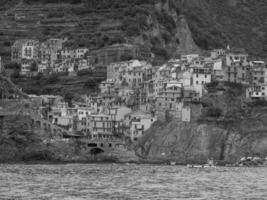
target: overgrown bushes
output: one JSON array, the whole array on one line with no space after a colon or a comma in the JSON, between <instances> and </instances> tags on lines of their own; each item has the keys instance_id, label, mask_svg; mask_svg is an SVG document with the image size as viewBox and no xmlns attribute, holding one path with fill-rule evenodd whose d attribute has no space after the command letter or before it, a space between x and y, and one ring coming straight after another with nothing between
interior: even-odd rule
<instances>
[{"instance_id":1,"label":"overgrown bushes","mask_svg":"<svg viewBox=\"0 0 267 200\"><path fill-rule=\"evenodd\" d=\"M221 116L222 114L222 110L219 108L213 107L211 107L207 109L206 114L207 117L212 117L217 118Z\"/></svg>"}]
</instances>

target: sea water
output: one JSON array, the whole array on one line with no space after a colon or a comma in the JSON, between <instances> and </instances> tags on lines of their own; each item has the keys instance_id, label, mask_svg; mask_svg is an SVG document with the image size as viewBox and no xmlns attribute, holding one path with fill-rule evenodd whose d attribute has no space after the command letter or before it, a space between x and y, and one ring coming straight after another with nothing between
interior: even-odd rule
<instances>
[{"instance_id":1,"label":"sea water","mask_svg":"<svg viewBox=\"0 0 267 200\"><path fill-rule=\"evenodd\" d=\"M220 168L192 169L180 166L148 165L122 164L77 164L55 165L6 165L0 165L0 200L31 200L35 199L48 200L77 200L90 199L94 200L107 199L131 200L140 199L144 200L157 199L199 199L212 200L223 199L227 200L232 199L267 199L267 168Z\"/></svg>"}]
</instances>

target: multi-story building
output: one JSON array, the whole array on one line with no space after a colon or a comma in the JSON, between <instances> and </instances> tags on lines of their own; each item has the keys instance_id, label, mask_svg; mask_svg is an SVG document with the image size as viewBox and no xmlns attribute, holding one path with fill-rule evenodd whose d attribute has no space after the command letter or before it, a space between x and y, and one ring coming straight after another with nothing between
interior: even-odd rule
<instances>
[{"instance_id":1,"label":"multi-story building","mask_svg":"<svg viewBox=\"0 0 267 200\"><path fill-rule=\"evenodd\" d=\"M157 121L157 118L152 116L152 115L144 113L139 111L140 112L137 112L131 113L125 116L125 125L128 130L128 135L131 139L132 141L136 141L142 137L145 132L145 131L149 129L153 123Z\"/></svg>"},{"instance_id":2,"label":"multi-story building","mask_svg":"<svg viewBox=\"0 0 267 200\"><path fill-rule=\"evenodd\" d=\"M11 50L11 61L14 62L21 63L22 59L26 59L38 61L39 57L39 42L40 41L23 39L24 40L18 40L12 45Z\"/></svg>"},{"instance_id":3,"label":"multi-story building","mask_svg":"<svg viewBox=\"0 0 267 200\"><path fill-rule=\"evenodd\" d=\"M22 57L22 48L23 44L28 40L24 39L23 40L19 40L15 41L13 45L11 47L11 60L12 62L16 62L19 63L21 61Z\"/></svg>"},{"instance_id":4,"label":"multi-story building","mask_svg":"<svg viewBox=\"0 0 267 200\"><path fill-rule=\"evenodd\" d=\"M88 51L89 51L88 48L77 48L79 49L75 49L75 58L79 59L83 59Z\"/></svg>"},{"instance_id":5,"label":"multi-story building","mask_svg":"<svg viewBox=\"0 0 267 200\"><path fill-rule=\"evenodd\" d=\"M110 94L111 93L115 93L115 80L111 79L107 79L106 81L102 81L99 86L100 92L101 93L106 93Z\"/></svg>"},{"instance_id":6,"label":"multi-story building","mask_svg":"<svg viewBox=\"0 0 267 200\"><path fill-rule=\"evenodd\" d=\"M131 112L131 109L130 109L126 107L112 107L107 109L105 113L97 114L93 114L89 117L90 119L89 125L90 133L93 134L107 134L114 135L114 134L118 135L122 135L124 134L124 130L123 121L124 117Z\"/></svg>"},{"instance_id":7,"label":"multi-story building","mask_svg":"<svg viewBox=\"0 0 267 200\"><path fill-rule=\"evenodd\" d=\"M187 55L183 55L181 56L181 60L187 62L185 63L190 63L188 64L192 63L193 60L199 57L199 55L197 54L189 54Z\"/></svg>"},{"instance_id":8,"label":"multi-story building","mask_svg":"<svg viewBox=\"0 0 267 200\"><path fill-rule=\"evenodd\" d=\"M267 84L262 84L264 85L255 85L250 87L246 89L246 98L257 99L263 100L267 100Z\"/></svg>"},{"instance_id":9,"label":"multi-story building","mask_svg":"<svg viewBox=\"0 0 267 200\"><path fill-rule=\"evenodd\" d=\"M200 67L197 67L193 68L193 85L203 85L211 82L211 71L210 69L205 67L199 68Z\"/></svg>"},{"instance_id":10,"label":"multi-story building","mask_svg":"<svg viewBox=\"0 0 267 200\"><path fill-rule=\"evenodd\" d=\"M262 85L267 82L266 77L267 71L265 62L263 61L252 61L251 64L250 72L251 72L252 85L254 86L258 86Z\"/></svg>"},{"instance_id":11,"label":"multi-story building","mask_svg":"<svg viewBox=\"0 0 267 200\"><path fill-rule=\"evenodd\" d=\"M30 74L32 71L32 67L34 63L35 62L31 60L27 60L23 59L21 62L21 67L20 74L25 76L30 75Z\"/></svg>"},{"instance_id":12,"label":"multi-story building","mask_svg":"<svg viewBox=\"0 0 267 200\"><path fill-rule=\"evenodd\" d=\"M142 86L144 81L148 81L152 76L152 66L145 62L143 62L136 60L132 60L130 61L122 62L118 63L114 63L110 64L107 68L107 79L112 79L126 84L131 88L137 88Z\"/></svg>"},{"instance_id":13,"label":"multi-story building","mask_svg":"<svg viewBox=\"0 0 267 200\"><path fill-rule=\"evenodd\" d=\"M218 59L220 60L216 60L213 65L212 76L213 80L219 81L223 81L224 79L225 74L223 68L223 64L222 60Z\"/></svg>"},{"instance_id":14,"label":"multi-story building","mask_svg":"<svg viewBox=\"0 0 267 200\"><path fill-rule=\"evenodd\" d=\"M59 51L61 52L59 53L61 60L70 59L75 58L75 54L76 56L75 51L76 50L65 48Z\"/></svg>"},{"instance_id":15,"label":"multi-story building","mask_svg":"<svg viewBox=\"0 0 267 200\"><path fill-rule=\"evenodd\" d=\"M28 40L22 44L22 54L21 58L23 59L32 60L38 61L39 57L39 41L33 40Z\"/></svg>"},{"instance_id":16,"label":"multi-story building","mask_svg":"<svg viewBox=\"0 0 267 200\"><path fill-rule=\"evenodd\" d=\"M249 84L250 76L249 67L242 64L242 62L238 61L234 61L236 62L231 62L231 65L225 67L225 81L236 83L245 84Z\"/></svg>"},{"instance_id":17,"label":"multi-story building","mask_svg":"<svg viewBox=\"0 0 267 200\"><path fill-rule=\"evenodd\" d=\"M134 59L140 58L143 59L148 60L151 58L151 54L149 50L149 48L143 46L143 47L139 45L138 46L130 44L115 44L110 46L109 46L99 49L90 51L90 55L92 59L93 64L108 65L111 63L118 62L122 61L122 56L125 55L129 55Z\"/></svg>"},{"instance_id":18,"label":"multi-story building","mask_svg":"<svg viewBox=\"0 0 267 200\"><path fill-rule=\"evenodd\" d=\"M243 51L245 50L239 49L235 49L231 50L226 53L226 58L225 56L226 62L226 66L228 67L233 65L233 64L238 62L239 63L243 66L248 66L249 64L248 58L248 54Z\"/></svg>"},{"instance_id":19,"label":"multi-story building","mask_svg":"<svg viewBox=\"0 0 267 200\"><path fill-rule=\"evenodd\" d=\"M167 111L165 110L173 111L171 110L176 111L176 104L182 101L183 95L183 88L182 84L176 81L171 81L173 82L167 83L165 84L162 91L159 92L156 98L156 109L160 111Z\"/></svg>"},{"instance_id":20,"label":"multi-story building","mask_svg":"<svg viewBox=\"0 0 267 200\"><path fill-rule=\"evenodd\" d=\"M213 59L217 59L225 56L226 54L226 50L222 49L215 49L211 51L211 58Z\"/></svg>"}]
</instances>

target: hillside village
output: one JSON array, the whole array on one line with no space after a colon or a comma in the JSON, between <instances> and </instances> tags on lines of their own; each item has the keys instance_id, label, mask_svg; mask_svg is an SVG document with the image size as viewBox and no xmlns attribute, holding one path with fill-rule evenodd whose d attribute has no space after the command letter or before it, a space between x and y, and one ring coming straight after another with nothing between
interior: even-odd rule
<instances>
[{"instance_id":1,"label":"hillside village","mask_svg":"<svg viewBox=\"0 0 267 200\"><path fill-rule=\"evenodd\" d=\"M99 85L99 94L81 95L81 101L70 100L68 103L62 96L28 94L30 98L39 108L38 114L41 118L70 132L77 135L104 140L109 140L113 138L126 138L133 143L137 142L156 121L165 121L171 119L188 123L201 111L195 105L200 103L203 96L208 93L207 86L214 83L223 82L228 82L246 87L246 99L267 100L267 67L264 61L252 60L243 49L215 49L211 51L209 56L202 56L197 54L183 55L178 58L174 58L160 66L154 66L148 61L133 59L117 62L120 58L111 59L110 50L103 54L101 66L95 64L99 56L85 48L72 49L63 47L66 39L50 39L43 43L33 40L19 40L14 43L11 49L11 62L19 67L19 76L31 78L40 75L48 76L52 74L74 76L81 72L95 71L97 67L104 67L106 72L106 80ZM128 45L121 45L121 55L136 55L141 53ZM6 67L0 65L1 73L12 77L18 68ZM2 99L16 98L1 92Z\"/></svg>"}]
</instances>

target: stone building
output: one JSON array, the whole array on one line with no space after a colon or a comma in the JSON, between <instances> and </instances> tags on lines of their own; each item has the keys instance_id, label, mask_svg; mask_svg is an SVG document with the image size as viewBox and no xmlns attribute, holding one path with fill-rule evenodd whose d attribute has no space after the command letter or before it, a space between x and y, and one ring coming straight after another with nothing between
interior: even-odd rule
<instances>
[{"instance_id":1,"label":"stone building","mask_svg":"<svg viewBox=\"0 0 267 200\"><path fill-rule=\"evenodd\" d=\"M249 84L250 80L250 71L249 67L242 64L244 62L236 61L235 62L231 62L231 65L225 67L225 81L232 82L232 83Z\"/></svg>"}]
</instances>

